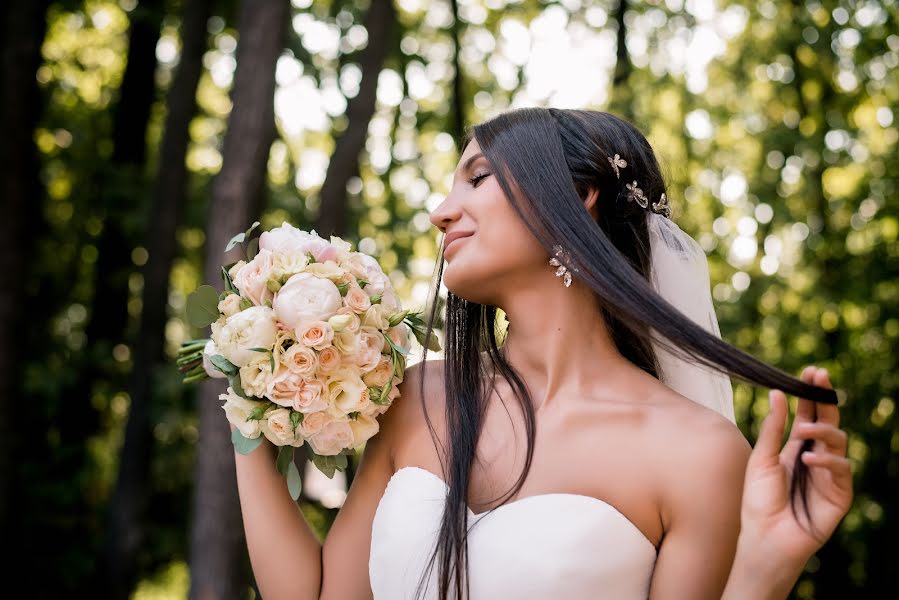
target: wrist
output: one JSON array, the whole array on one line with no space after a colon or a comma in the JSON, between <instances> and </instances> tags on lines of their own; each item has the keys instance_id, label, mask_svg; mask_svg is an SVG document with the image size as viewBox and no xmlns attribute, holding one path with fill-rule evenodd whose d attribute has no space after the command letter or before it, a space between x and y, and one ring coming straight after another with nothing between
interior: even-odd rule
<instances>
[{"instance_id":1,"label":"wrist","mask_svg":"<svg viewBox=\"0 0 899 600\"><path fill-rule=\"evenodd\" d=\"M724 598L731 600L745 598L773 600L783 600L787 597L801 573L805 563L778 553L757 536L743 530L740 534L731 573Z\"/></svg>"}]
</instances>

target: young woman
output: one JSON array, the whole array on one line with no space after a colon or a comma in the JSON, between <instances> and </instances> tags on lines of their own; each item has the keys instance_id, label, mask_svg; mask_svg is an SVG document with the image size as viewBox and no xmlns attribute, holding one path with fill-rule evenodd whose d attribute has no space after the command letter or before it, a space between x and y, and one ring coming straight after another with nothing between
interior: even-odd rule
<instances>
[{"instance_id":1,"label":"young woman","mask_svg":"<svg viewBox=\"0 0 899 600\"><path fill-rule=\"evenodd\" d=\"M604 112L531 108L506 112L468 132L451 192L430 218L445 237L439 276L447 288L445 360L426 360L407 369L400 401L380 418L380 432L368 442L349 493L322 547L296 509L274 464L272 447L236 458L239 489L250 558L264 598L520 598L784 598L808 557L830 535L851 503L851 481L833 392L825 372L809 367L798 380L724 343L718 335L705 278L702 287L656 271L688 243L670 222L662 177L650 145L630 123ZM776 391L754 454L733 423L727 375L803 397L788 444L779 450L786 410L784 393ZM504 339L497 341L497 308L510 323ZM708 303L692 315L694 301Z\"/></svg>"}]
</instances>

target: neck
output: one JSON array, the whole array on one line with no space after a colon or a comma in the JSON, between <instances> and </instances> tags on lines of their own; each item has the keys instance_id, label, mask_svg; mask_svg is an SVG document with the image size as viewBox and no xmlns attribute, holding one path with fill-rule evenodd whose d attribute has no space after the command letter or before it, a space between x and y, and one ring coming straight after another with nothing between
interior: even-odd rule
<instances>
[{"instance_id":1,"label":"neck","mask_svg":"<svg viewBox=\"0 0 899 600\"><path fill-rule=\"evenodd\" d=\"M540 410L552 402L562 389L567 393L585 392L596 386L597 376L601 377L626 361L615 345L601 316L598 303L592 291L576 280L566 289L558 278L554 278L549 286L520 286L501 306L510 325L503 349L506 359L521 375L528 385Z\"/></svg>"}]
</instances>

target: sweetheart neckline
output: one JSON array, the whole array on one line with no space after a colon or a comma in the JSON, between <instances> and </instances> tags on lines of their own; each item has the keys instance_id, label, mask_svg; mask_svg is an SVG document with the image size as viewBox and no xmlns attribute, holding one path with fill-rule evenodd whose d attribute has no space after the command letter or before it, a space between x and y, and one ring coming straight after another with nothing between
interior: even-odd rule
<instances>
[{"instance_id":1,"label":"sweetheart neckline","mask_svg":"<svg viewBox=\"0 0 899 600\"><path fill-rule=\"evenodd\" d=\"M595 503L617 515L634 530L637 535L650 545L654 553L658 554L658 549L655 545L638 526L612 504L593 496L568 492L550 492L546 493L529 495L496 507L492 511L497 512L525 502L556 497L585 499L589 502ZM448 489L448 484L438 475L427 469L413 465L407 465L396 470L388 481L388 486L400 472L407 470L420 471L443 485L444 489ZM478 513L474 512L466 502L465 507L469 514L477 520L489 513L491 509Z\"/></svg>"}]
</instances>

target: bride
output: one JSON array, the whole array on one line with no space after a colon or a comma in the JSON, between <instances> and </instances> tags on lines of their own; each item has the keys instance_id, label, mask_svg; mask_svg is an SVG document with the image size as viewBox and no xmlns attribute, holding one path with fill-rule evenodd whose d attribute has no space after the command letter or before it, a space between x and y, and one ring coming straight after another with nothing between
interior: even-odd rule
<instances>
[{"instance_id":1,"label":"bride","mask_svg":"<svg viewBox=\"0 0 899 600\"><path fill-rule=\"evenodd\" d=\"M380 432L368 441L353 483L323 545L315 538L274 466L273 447L235 457L244 527L255 577L264 598L384 599L785 598L810 555L830 536L852 501L851 476L834 393L825 370L807 367L798 380L722 342L710 297L707 267L702 250L672 222L657 161L645 137L628 122L602 111L525 108L504 113L468 131L450 195L431 214L431 222L444 234L439 274L449 292L445 318L445 360L426 360L407 368L399 402L380 418ZM771 408L753 452L734 423L730 375L771 389ZM780 449L786 414L786 392L802 397L787 444ZM500 340L498 308L510 325ZM432 301L430 336L437 303Z\"/></svg>"}]
</instances>

